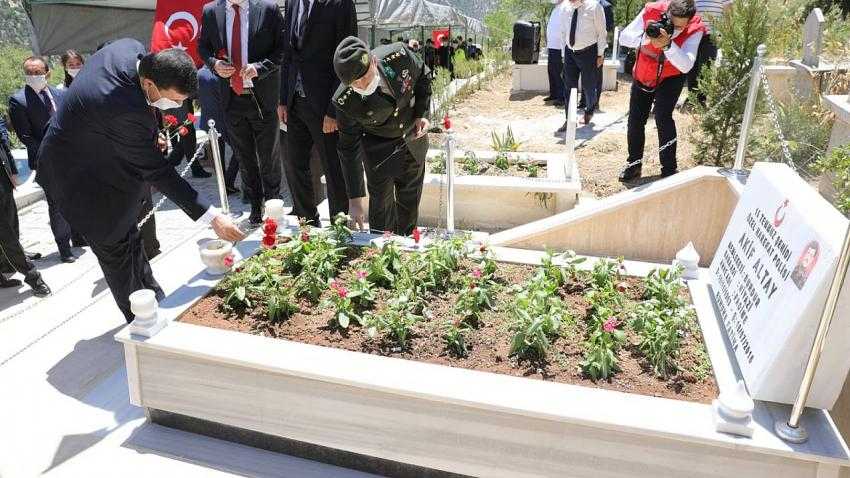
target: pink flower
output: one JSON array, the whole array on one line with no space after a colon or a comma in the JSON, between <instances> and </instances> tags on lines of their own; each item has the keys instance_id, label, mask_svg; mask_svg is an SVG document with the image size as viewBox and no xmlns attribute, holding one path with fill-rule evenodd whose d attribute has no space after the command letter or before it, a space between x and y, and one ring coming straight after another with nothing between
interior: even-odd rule
<instances>
[{"instance_id":1,"label":"pink flower","mask_svg":"<svg viewBox=\"0 0 850 478\"><path fill-rule=\"evenodd\" d=\"M306 231L302 231L301 233L300 240L303 242L309 242L310 238L309 233Z\"/></svg>"},{"instance_id":2,"label":"pink flower","mask_svg":"<svg viewBox=\"0 0 850 478\"><path fill-rule=\"evenodd\" d=\"M357 280L358 279L365 279L367 276L367 272L363 270L358 270L356 273Z\"/></svg>"},{"instance_id":3,"label":"pink flower","mask_svg":"<svg viewBox=\"0 0 850 478\"><path fill-rule=\"evenodd\" d=\"M603 323L603 331L609 333L613 332L619 324L617 320L617 319L612 317L607 320Z\"/></svg>"},{"instance_id":4,"label":"pink flower","mask_svg":"<svg viewBox=\"0 0 850 478\"><path fill-rule=\"evenodd\" d=\"M474 279L480 279L482 276L482 272L480 268L477 267L472 270L471 275Z\"/></svg>"},{"instance_id":5,"label":"pink flower","mask_svg":"<svg viewBox=\"0 0 850 478\"><path fill-rule=\"evenodd\" d=\"M225 267L230 268L234 263L234 258L233 254L229 254L223 258L223 263Z\"/></svg>"},{"instance_id":6,"label":"pink flower","mask_svg":"<svg viewBox=\"0 0 850 478\"><path fill-rule=\"evenodd\" d=\"M186 136L189 132L188 128L185 126L181 126L178 130L178 134L181 136Z\"/></svg>"},{"instance_id":7,"label":"pink flower","mask_svg":"<svg viewBox=\"0 0 850 478\"><path fill-rule=\"evenodd\" d=\"M336 288L336 291L340 298L346 298L348 293L346 288L344 286L340 286Z\"/></svg>"}]
</instances>

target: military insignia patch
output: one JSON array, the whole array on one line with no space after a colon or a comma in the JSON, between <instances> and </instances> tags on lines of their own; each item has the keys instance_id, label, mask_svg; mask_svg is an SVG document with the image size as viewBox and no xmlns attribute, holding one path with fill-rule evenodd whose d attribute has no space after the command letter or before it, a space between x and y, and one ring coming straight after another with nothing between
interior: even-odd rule
<instances>
[{"instance_id":1,"label":"military insignia patch","mask_svg":"<svg viewBox=\"0 0 850 478\"><path fill-rule=\"evenodd\" d=\"M401 92L401 94L404 94L411 89L412 82L412 78L408 77L402 79Z\"/></svg>"},{"instance_id":2,"label":"military insignia patch","mask_svg":"<svg viewBox=\"0 0 850 478\"><path fill-rule=\"evenodd\" d=\"M385 76L390 80L394 80L395 79L397 75L396 71L387 65L384 65L383 68Z\"/></svg>"}]
</instances>

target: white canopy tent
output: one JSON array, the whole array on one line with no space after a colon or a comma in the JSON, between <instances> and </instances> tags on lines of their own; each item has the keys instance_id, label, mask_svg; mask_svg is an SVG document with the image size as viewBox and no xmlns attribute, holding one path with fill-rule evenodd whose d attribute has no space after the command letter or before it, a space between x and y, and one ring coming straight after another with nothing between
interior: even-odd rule
<instances>
[{"instance_id":1,"label":"white canopy tent","mask_svg":"<svg viewBox=\"0 0 850 478\"><path fill-rule=\"evenodd\" d=\"M370 36L373 43L377 37L390 36L396 32L404 32L412 30L418 31L418 36L426 36L425 31L436 29L449 28L466 36L471 35L479 36L486 35L486 29L481 21L468 16L453 7L436 3L426 0L374 0L372 24L365 28L361 25L360 37Z\"/></svg>"}]
</instances>

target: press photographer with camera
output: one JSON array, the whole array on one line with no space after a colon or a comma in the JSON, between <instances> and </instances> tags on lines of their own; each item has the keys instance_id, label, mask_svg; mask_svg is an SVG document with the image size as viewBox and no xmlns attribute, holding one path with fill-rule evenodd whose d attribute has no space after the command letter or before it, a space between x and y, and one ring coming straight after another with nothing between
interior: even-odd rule
<instances>
[{"instance_id":1,"label":"press photographer with camera","mask_svg":"<svg viewBox=\"0 0 850 478\"><path fill-rule=\"evenodd\" d=\"M698 15L693 0L671 0L648 3L637 17L620 34L620 45L636 49L636 60L633 74L628 123L628 164L619 177L622 182L641 177L645 140L645 126L654 102L654 111L660 147L677 138L676 126L672 114L687 78L686 74L693 68L700 42L707 29ZM677 173L676 148L675 142L660 153L661 175L666 177Z\"/></svg>"}]
</instances>

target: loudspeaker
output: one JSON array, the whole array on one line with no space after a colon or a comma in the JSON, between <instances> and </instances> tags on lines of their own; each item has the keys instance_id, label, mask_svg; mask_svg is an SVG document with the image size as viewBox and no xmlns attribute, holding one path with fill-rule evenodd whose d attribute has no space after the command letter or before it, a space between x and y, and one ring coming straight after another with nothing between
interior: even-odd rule
<instances>
[{"instance_id":1,"label":"loudspeaker","mask_svg":"<svg viewBox=\"0 0 850 478\"><path fill-rule=\"evenodd\" d=\"M541 23L534 21L517 21L513 27L512 56L513 61L517 64L534 64L538 62L540 49Z\"/></svg>"}]
</instances>

